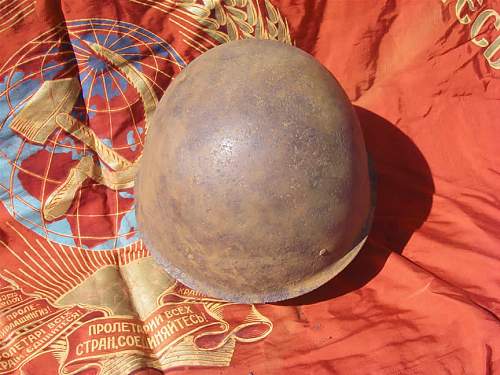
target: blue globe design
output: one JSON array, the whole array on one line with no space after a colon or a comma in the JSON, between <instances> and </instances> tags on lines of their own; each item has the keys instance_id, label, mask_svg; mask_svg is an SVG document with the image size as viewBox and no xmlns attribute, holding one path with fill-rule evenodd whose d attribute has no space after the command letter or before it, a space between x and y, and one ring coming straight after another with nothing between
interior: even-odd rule
<instances>
[{"instance_id":1,"label":"blue globe design","mask_svg":"<svg viewBox=\"0 0 500 375\"><path fill-rule=\"evenodd\" d=\"M92 157L98 167L106 167L95 151L64 130L56 129L43 144L34 143L12 128L12 121L41 87L44 82L77 77L81 86L81 93L69 114L88 126L109 149L132 162L141 154L146 131L145 126L144 104L137 89L116 63L98 54L92 49L92 45L98 45L118 56L137 71L152 88L159 99L173 76L185 66L185 62L169 43L142 27L122 21L100 19L67 21L66 28L53 28L22 47L0 70L0 200L15 220L46 239L64 245L98 250L123 247L138 241L133 202L133 188L112 190L88 178L74 196L69 210L62 216L54 220L45 220L42 210L49 194L64 182L73 167L84 157Z\"/></svg>"}]
</instances>

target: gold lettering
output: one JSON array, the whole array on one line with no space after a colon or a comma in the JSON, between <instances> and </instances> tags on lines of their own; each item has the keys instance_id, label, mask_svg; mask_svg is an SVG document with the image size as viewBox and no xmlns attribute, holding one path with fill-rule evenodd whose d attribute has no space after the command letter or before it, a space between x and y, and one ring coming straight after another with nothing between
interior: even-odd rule
<instances>
[{"instance_id":1,"label":"gold lettering","mask_svg":"<svg viewBox=\"0 0 500 375\"><path fill-rule=\"evenodd\" d=\"M113 328L111 323L105 323L104 326L104 333L109 333L113 332Z\"/></svg>"},{"instance_id":2,"label":"gold lettering","mask_svg":"<svg viewBox=\"0 0 500 375\"><path fill-rule=\"evenodd\" d=\"M77 355L79 356L83 355L84 352L83 351L82 346L83 348L83 343L79 343L79 345L78 343L75 350Z\"/></svg>"},{"instance_id":3,"label":"gold lettering","mask_svg":"<svg viewBox=\"0 0 500 375\"><path fill-rule=\"evenodd\" d=\"M91 341L91 347L90 352L94 352L97 348L99 343L98 340L94 339L92 340Z\"/></svg>"},{"instance_id":4,"label":"gold lettering","mask_svg":"<svg viewBox=\"0 0 500 375\"><path fill-rule=\"evenodd\" d=\"M495 69L500 69L500 57L493 61L493 57L500 49L500 36L498 36L494 42L488 47L484 53L484 55L490 66Z\"/></svg>"},{"instance_id":5,"label":"gold lettering","mask_svg":"<svg viewBox=\"0 0 500 375\"><path fill-rule=\"evenodd\" d=\"M98 350L106 350L107 348L107 338L105 337L101 338L99 340Z\"/></svg>"},{"instance_id":6,"label":"gold lettering","mask_svg":"<svg viewBox=\"0 0 500 375\"><path fill-rule=\"evenodd\" d=\"M468 24L472 21L471 20L470 16L466 14L462 17L461 15L466 4L471 12L476 10L473 0L457 0L455 7L455 10L456 16L458 20L461 24ZM482 5L483 0L476 0L480 6L481 5Z\"/></svg>"},{"instance_id":7,"label":"gold lettering","mask_svg":"<svg viewBox=\"0 0 500 375\"><path fill-rule=\"evenodd\" d=\"M485 38L477 39L478 35L480 34L481 30L486 22L490 17L495 17L494 25L496 30L500 30L500 16L495 10L491 9L486 9L478 15L471 28L471 32L470 33L473 43L480 47L486 47L490 44Z\"/></svg>"},{"instance_id":8,"label":"gold lettering","mask_svg":"<svg viewBox=\"0 0 500 375\"><path fill-rule=\"evenodd\" d=\"M179 327L180 327L179 329L181 330L185 328L182 322L182 318L178 318L173 322L176 322Z\"/></svg>"},{"instance_id":9,"label":"gold lettering","mask_svg":"<svg viewBox=\"0 0 500 375\"><path fill-rule=\"evenodd\" d=\"M126 344L129 346L134 346L134 337L132 336L127 336L126 339Z\"/></svg>"},{"instance_id":10,"label":"gold lettering","mask_svg":"<svg viewBox=\"0 0 500 375\"><path fill-rule=\"evenodd\" d=\"M121 331L124 332L130 332L130 328L128 323L124 322L123 322L121 326Z\"/></svg>"},{"instance_id":11,"label":"gold lettering","mask_svg":"<svg viewBox=\"0 0 500 375\"><path fill-rule=\"evenodd\" d=\"M175 321L171 321L167 323L167 326L166 326L169 332L168 336L171 336L173 333L178 331L179 330L177 326Z\"/></svg>"},{"instance_id":12,"label":"gold lettering","mask_svg":"<svg viewBox=\"0 0 500 375\"><path fill-rule=\"evenodd\" d=\"M123 326L127 324L128 323L119 322L115 322L114 324L113 322L113 327L112 332L122 332L123 330Z\"/></svg>"},{"instance_id":13,"label":"gold lettering","mask_svg":"<svg viewBox=\"0 0 500 375\"><path fill-rule=\"evenodd\" d=\"M196 315L198 318L198 322L201 323L207 321L203 313L201 313L201 315L196 314Z\"/></svg>"},{"instance_id":14,"label":"gold lettering","mask_svg":"<svg viewBox=\"0 0 500 375\"><path fill-rule=\"evenodd\" d=\"M156 347L160 345L163 342L164 338L169 336L169 335L165 326L164 326L162 327L161 327L160 331L155 333L151 339L152 343L151 345L152 347Z\"/></svg>"},{"instance_id":15,"label":"gold lettering","mask_svg":"<svg viewBox=\"0 0 500 375\"><path fill-rule=\"evenodd\" d=\"M4 361L0 362L0 365L3 370L8 370L6 369L12 370L22 359L22 357L16 357L14 358L10 358Z\"/></svg>"},{"instance_id":16,"label":"gold lettering","mask_svg":"<svg viewBox=\"0 0 500 375\"><path fill-rule=\"evenodd\" d=\"M30 344L34 342L39 336L37 336L33 334L29 334L27 337L28 340Z\"/></svg>"},{"instance_id":17,"label":"gold lettering","mask_svg":"<svg viewBox=\"0 0 500 375\"><path fill-rule=\"evenodd\" d=\"M194 315L189 315L189 318L191 322L193 325L198 323L198 320L195 318L198 316Z\"/></svg>"},{"instance_id":18,"label":"gold lettering","mask_svg":"<svg viewBox=\"0 0 500 375\"><path fill-rule=\"evenodd\" d=\"M189 321L189 317L187 316L183 316L182 319L184 326L190 326L193 324Z\"/></svg>"},{"instance_id":19,"label":"gold lettering","mask_svg":"<svg viewBox=\"0 0 500 375\"><path fill-rule=\"evenodd\" d=\"M16 297L17 295L16 293L12 292L6 294L0 295L0 301L4 301L10 298Z\"/></svg>"},{"instance_id":20,"label":"gold lettering","mask_svg":"<svg viewBox=\"0 0 500 375\"><path fill-rule=\"evenodd\" d=\"M139 336L133 336L134 338L134 342L135 340L134 345L138 347L139 347L143 346L141 344L141 337Z\"/></svg>"},{"instance_id":21,"label":"gold lettering","mask_svg":"<svg viewBox=\"0 0 500 375\"><path fill-rule=\"evenodd\" d=\"M85 346L85 351L87 354L90 350L89 348L90 344L90 341L92 340L88 340L84 342Z\"/></svg>"},{"instance_id":22,"label":"gold lettering","mask_svg":"<svg viewBox=\"0 0 500 375\"><path fill-rule=\"evenodd\" d=\"M191 307L189 306L181 306L165 311L164 314L166 317L166 318L170 319L177 316L186 315L190 313L192 313Z\"/></svg>"},{"instance_id":23,"label":"gold lettering","mask_svg":"<svg viewBox=\"0 0 500 375\"><path fill-rule=\"evenodd\" d=\"M160 326L164 319L163 318L161 315L156 315L151 321L147 322L144 326L144 330L147 332L151 332L158 328Z\"/></svg>"},{"instance_id":24,"label":"gold lettering","mask_svg":"<svg viewBox=\"0 0 500 375\"><path fill-rule=\"evenodd\" d=\"M116 336L112 336L107 338L108 340L108 348L113 349L117 349L116 342L115 343L116 339Z\"/></svg>"},{"instance_id":25,"label":"gold lettering","mask_svg":"<svg viewBox=\"0 0 500 375\"><path fill-rule=\"evenodd\" d=\"M22 300L20 296L15 292L11 292L6 294L0 295L0 307L8 306L16 303L21 301Z\"/></svg>"},{"instance_id":26,"label":"gold lettering","mask_svg":"<svg viewBox=\"0 0 500 375\"><path fill-rule=\"evenodd\" d=\"M29 304L29 305L22 307L21 307L14 311L9 314L7 314L7 318L12 319L14 319L19 316L27 313L36 309L36 305L35 307L33 304Z\"/></svg>"},{"instance_id":27,"label":"gold lettering","mask_svg":"<svg viewBox=\"0 0 500 375\"><path fill-rule=\"evenodd\" d=\"M180 290L179 288L179 294L187 296L198 296L202 297L203 295L203 294L193 290L185 288L181 288Z\"/></svg>"},{"instance_id":28,"label":"gold lettering","mask_svg":"<svg viewBox=\"0 0 500 375\"><path fill-rule=\"evenodd\" d=\"M120 336L118 336L117 342L119 347L127 346L126 345L126 337L122 335Z\"/></svg>"},{"instance_id":29,"label":"gold lettering","mask_svg":"<svg viewBox=\"0 0 500 375\"><path fill-rule=\"evenodd\" d=\"M10 348L13 349L20 350L22 349L22 345L27 345L27 337L23 337Z\"/></svg>"}]
</instances>

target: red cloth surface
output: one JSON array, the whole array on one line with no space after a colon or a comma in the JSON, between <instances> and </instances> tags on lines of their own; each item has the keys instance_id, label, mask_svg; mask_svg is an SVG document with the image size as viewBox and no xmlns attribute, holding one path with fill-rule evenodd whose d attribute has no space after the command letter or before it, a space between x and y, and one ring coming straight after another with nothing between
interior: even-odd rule
<instances>
[{"instance_id":1,"label":"red cloth surface","mask_svg":"<svg viewBox=\"0 0 500 375\"><path fill-rule=\"evenodd\" d=\"M500 132L500 2L489 0L358 0L295 0L171 1L143 0L89 1L18 0L0 3L0 252L0 374L103 373L310 374L500 374L499 302L500 290L500 154L498 148ZM257 306L234 305L194 293L155 269L135 230L133 211L133 186L109 187L79 162L86 157L100 170L116 170L91 146L58 124L46 139L37 143L26 129L38 126L54 91L42 91L43 82L76 78L80 95L66 112L91 129L103 148L132 162L139 159L153 101L145 99L145 86L159 99L173 76L200 53L231 38L250 35L289 41L318 58L338 79L355 105L377 174L377 206L371 235L361 253L339 276L312 293L283 303ZM74 191L63 190L71 170L84 175ZM69 207L54 204L54 192L63 191ZM52 201L57 218L44 216ZM42 102L32 99L39 93L47 95ZM223 67L214 67L214 74L223 74ZM22 118L25 128L15 128Z\"/></svg>"}]
</instances>

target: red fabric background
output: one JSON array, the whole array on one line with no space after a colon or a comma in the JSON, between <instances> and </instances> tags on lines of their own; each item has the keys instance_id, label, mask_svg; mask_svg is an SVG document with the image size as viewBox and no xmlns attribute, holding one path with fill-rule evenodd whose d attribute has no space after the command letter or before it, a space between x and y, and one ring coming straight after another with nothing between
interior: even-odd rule
<instances>
[{"instance_id":1,"label":"red fabric background","mask_svg":"<svg viewBox=\"0 0 500 375\"><path fill-rule=\"evenodd\" d=\"M167 373L297 374L492 374L500 371L499 349L500 243L500 205L498 194L500 183L500 155L498 145L500 130L500 72L489 65L483 54L485 49L471 43L471 24L459 24L455 12L456 0L399 0L360 1L322 0L274 0L275 4L288 21L291 35L296 45L312 54L338 78L356 107L378 176L378 199L373 228L366 246L355 260L341 275L311 294L279 304L258 307L275 324L271 335L259 343L238 345L229 368L170 369ZM46 0L36 2L40 17L26 22L22 29L2 37L1 56L4 60L23 43L41 33L60 18L73 19L97 16L135 22L166 38L171 31L162 27L162 14L126 1L89 1L83 2ZM472 20L484 9L500 10L500 2L485 0L475 12L465 8ZM24 374L53 373L57 363L52 359L53 366L43 370L26 364ZM490 22L484 36L491 41L500 35ZM139 373L158 373L154 369Z\"/></svg>"}]
</instances>

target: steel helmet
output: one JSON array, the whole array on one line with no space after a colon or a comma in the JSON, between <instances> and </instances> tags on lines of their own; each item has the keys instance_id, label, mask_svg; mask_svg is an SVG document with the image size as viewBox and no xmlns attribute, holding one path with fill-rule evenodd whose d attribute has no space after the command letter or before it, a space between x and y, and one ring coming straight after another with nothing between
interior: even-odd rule
<instances>
[{"instance_id":1,"label":"steel helmet","mask_svg":"<svg viewBox=\"0 0 500 375\"><path fill-rule=\"evenodd\" d=\"M367 155L362 133L355 113L344 91L332 75L311 56L297 48L274 41L244 40L221 45L203 54L192 62L174 79L159 103L146 143L136 182L136 207L139 229L152 255L174 277L186 285L205 294L237 302L254 303L278 301L301 295L320 286L340 272L356 255L366 239L372 211Z\"/></svg>"}]
</instances>

